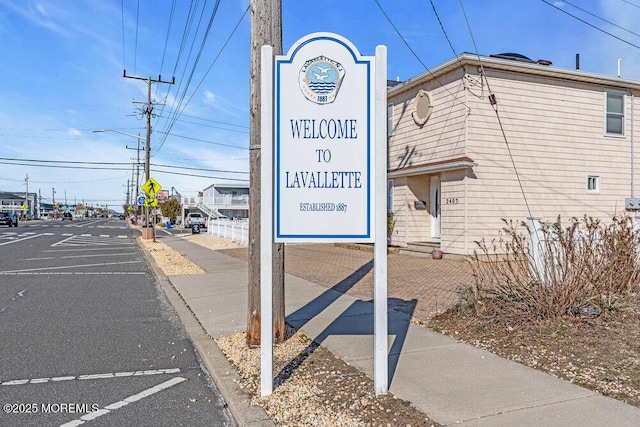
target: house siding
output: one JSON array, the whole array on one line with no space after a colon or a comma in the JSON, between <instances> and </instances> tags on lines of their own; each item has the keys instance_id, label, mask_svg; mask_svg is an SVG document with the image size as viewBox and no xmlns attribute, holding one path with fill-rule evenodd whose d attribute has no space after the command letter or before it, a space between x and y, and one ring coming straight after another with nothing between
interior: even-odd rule
<instances>
[{"instance_id":1,"label":"house siding","mask_svg":"<svg viewBox=\"0 0 640 427\"><path fill-rule=\"evenodd\" d=\"M394 172L394 214L396 222L392 243L401 245L430 238L430 202L425 210L415 210L414 200L430 201L430 176L439 176L441 183L441 247L445 253L470 254L477 247L476 240L497 238L504 225L502 219L524 221L530 216L538 216L551 221L560 216L566 220L571 217L593 216L606 221L614 215L625 211L625 198L631 195L631 146L635 109L640 113L632 91L613 79L579 72L557 71L546 67L495 62L495 68L485 62L484 67L491 90L497 101L495 108L488 100L489 90L478 87L479 76L471 73L463 74L461 68L452 66L438 75L438 81L426 74L391 92L388 102L392 105L394 130L389 139L389 172ZM625 135L621 137L604 135L606 90L625 91ZM429 92L434 109L425 126L419 126L412 118L413 100L421 88ZM437 171L410 176L416 168L429 169L429 165L461 158L468 159L478 165L471 168ZM600 176L600 190L595 192L587 190L587 175ZM478 68L469 66L467 71Z\"/></svg>"}]
</instances>

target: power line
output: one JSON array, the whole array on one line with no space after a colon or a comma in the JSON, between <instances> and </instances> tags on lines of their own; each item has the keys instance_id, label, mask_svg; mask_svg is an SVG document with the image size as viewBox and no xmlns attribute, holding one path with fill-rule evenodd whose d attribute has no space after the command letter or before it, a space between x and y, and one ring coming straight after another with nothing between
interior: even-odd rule
<instances>
[{"instance_id":1,"label":"power line","mask_svg":"<svg viewBox=\"0 0 640 427\"><path fill-rule=\"evenodd\" d=\"M237 149L248 150L248 147L243 147L229 144L214 142L196 138L180 135L174 134L170 134L162 131L158 131L157 133L190 140L207 143L208 144L224 146L235 148Z\"/></svg>"},{"instance_id":2,"label":"power line","mask_svg":"<svg viewBox=\"0 0 640 427\"><path fill-rule=\"evenodd\" d=\"M566 0L563 0L563 3L565 3L585 13L603 21L613 26L631 34L640 37L640 34L634 32L616 24L610 21L605 19L600 16L590 12L578 6L577 6Z\"/></svg>"},{"instance_id":3,"label":"power line","mask_svg":"<svg viewBox=\"0 0 640 427\"><path fill-rule=\"evenodd\" d=\"M136 22L135 38L134 53L134 73L136 72L137 60L138 35L139 28L140 4L140 0L137 1Z\"/></svg>"},{"instance_id":4,"label":"power line","mask_svg":"<svg viewBox=\"0 0 640 427\"><path fill-rule=\"evenodd\" d=\"M453 53L455 58L457 58L459 63L462 65L462 63L459 58L456 51L453 46L451 41L450 40L442 22L437 11L434 3L433 0L429 0L437 20L444 35ZM464 66L463 69L464 71Z\"/></svg>"},{"instance_id":5,"label":"power line","mask_svg":"<svg viewBox=\"0 0 640 427\"><path fill-rule=\"evenodd\" d=\"M443 88L458 102L466 107L468 107L464 101L462 101L443 84L433 73L420 58L407 41L380 4L378 0L374 0L384 16L408 49L423 67L438 84Z\"/></svg>"},{"instance_id":6,"label":"power line","mask_svg":"<svg viewBox=\"0 0 640 427\"><path fill-rule=\"evenodd\" d=\"M461 7L474 48L480 64L481 75L484 79L487 85L487 89L489 93L489 100L497 118L501 133L504 141L521 191L529 217L533 217L524 188L513 157L506 133L503 126L499 112L495 96L491 90L488 79L487 80L479 53L466 11L464 7L463 0L460 0Z\"/></svg>"},{"instance_id":7,"label":"power line","mask_svg":"<svg viewBox=\"0 0 640 427\"><path fill-rule=\"evenodd\" d=\"M13 165L42 166L40 167L61 167L76 168L64 164L79 165L96 165L119 166L126 165L128 169L114 169L117 170L129 170L128 168L131 164L131 162L127 163L117 162L97 162L75 161L53 160L26 159L16 158L4 158L0 157L0 163L4 164ZM163 164L151 164L152 166L184 170L182 169L209 172L214 172L234 174L247 174L249 172L206 168L201 168L182 166L178 166ZM107 168L94 168L97 170L102 170ZM14 163L16 162L29 162L27 163ZM53 163L56 163L60 165L50 165ZM46 163L43 165L37 163L39 163Z\"/></svg>"},{"instance_id":8,"label":"power line","mask_svg":"<svg viewBox=\"0 0 640 427\"><path fill-rule=\"evenodd\" d=\"M123 163L125 162L97 162L77 161L55 160L46 160L30 159L12 158L8 158L0 157L0 160L11 161L37 162L42 163L60 163L79 164L102 165L131 165L131 162Z\"/></svg>"},{"instance_id":9,"label":"power line","mask_svg":"<svg viewBox=\"0 0 640 427\"><path fill-rule=\"evenodd\" d=\"M124 9L124 0L121 0L121 13L122 33L122 39L123 59L123 69L126 68L126 59L125 38L125 30Z\"/></svg>"},{"instance_id":10,"label":"power line","mask_svg":"<svg viewBox=\"0 0 640 427\"><path fill-rule=\"evenodd\" d=\"M182 166L177 166L158 164L152 164L152 166L158 167L173 168L183 170L192 170L201 171L216 172L234 174L249 174L249 172L241 171L235 171L215 169L201 168L190 167Z\"/></svg>"},{"instance_id":11,"label":"power line","mask_svg":"<svg viewBox=\"0 0 640 427\"><path fill-rule=\"evenodd\" d=\"M171 8L165 40L162 56L160 67L160 73L162 73L163 68L169 39L175 11L176 1L174 0L172 2ZM156 94L158 93L159 87L158 85L156 88Z\"/></svg>"},{"instance_id":12,"label":"power line","mask_svg":"<svg viewBox=\"0 0 640 427\"><path fill-rule=\"evenodd\" d=\"M586 21L555 5L551 3L546 0L540 0L544 3L560 11L581 22L595 29L616 39L624 43L636 48L640 49L640 46L630 42L607 31L602 29L597 26Z\"/></svg>"},{"instance_id":13,"label":"power line","mask_svg":"<svg viewBox=\"0 0 640 427\"><path fill-rule=\"evenodd\" d=\"M186 81L186 84L174 113L173 117L170 121L169 126L164 128L169 133L180 113L187 105L191 98L189 98L181 110L181 107L198 65L212 26L217 13L220 2L220 0L217 0L212 11L208 24L199 49L189 75ZM154 150L156 154L162 147L167 138L164 138Z\"/></svg>"},{"instance_id":14,"label":"power line","mask_svg":"<svg viewBox=\"0 0 640 427\"><path fill-rule=\"evenodd\" d=\"M623 1L625 3L626 3L637 8L640 8L640 6L637 5L627 0L620 0Z\"/></svg>"},{"instance_id":15,"label":"power line","mask_svg":"<svg viewBox=\"0 0 640 427\"><path fill-rule=\"evenodd\" d=\"M165 129L167 135L175 123L177 119L182 113L204 81L207 76L215 64L233 36L239 27L244 18L250 9L250 6L248 6L240 18L237 22L234 28L220 49L209 67L187 101L182 107L183 108L174 115L173 119ZM161 145L165 143L166 137L162 141ZM178 109L181 107L179 105Z\"/></svg>"}]
</instances>

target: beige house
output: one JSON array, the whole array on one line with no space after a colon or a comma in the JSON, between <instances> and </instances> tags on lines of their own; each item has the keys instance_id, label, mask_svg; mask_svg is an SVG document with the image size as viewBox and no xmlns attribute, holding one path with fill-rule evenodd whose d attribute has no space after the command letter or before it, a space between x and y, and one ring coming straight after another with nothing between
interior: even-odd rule
<instances>
[{"instance_id":1,"label":"beige house","mask_svg":"<svg viewBox=\"0 0 640 427\"><path fill-rule=\"evenodd\" d=\"M496 237L503 224L501 219L526 220L530 215L553 221L559 214L564 218L587 215L605 219L625 211L625 199L634 196L634 131L634 115L635 95L640 93L640 82L579 71L555 68L547 61L532 61L518 55L509 54L489 57L463 54L445 63L388 89L389 138L388 143L389 210L393 212L395 223L390 242L397 246L427 245L440 247L444 253L464 255L472 253L479 239Z\"/></svg>"}]
</instances>

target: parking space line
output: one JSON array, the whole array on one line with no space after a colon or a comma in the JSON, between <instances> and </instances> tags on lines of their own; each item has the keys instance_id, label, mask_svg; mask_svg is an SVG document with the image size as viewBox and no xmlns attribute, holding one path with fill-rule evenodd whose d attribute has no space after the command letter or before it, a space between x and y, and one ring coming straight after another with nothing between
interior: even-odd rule
<instances>
[{"instance_id":1,"label":"parking space line","mask_svg":"<svg viewBox=\"0 0 640 427\"><path fill-rule=\"evenodd\" d=\"M93 267L116 265L130 264L137 263L141 263L141 260L134 260L132 261L126 261L106 263L85 264L65 266L47 267L36 268L30 269L12 270L4 271L0 272L0 274L14 273L33 272L45 270L47 271L51 270L66 269L70 268Z\"/></svg>"},{"instance_id":2,"label":"parking space line","mask_svg":"<svg viewBox=\"0 0 640 427\"><path fill-rule=\"evenodd\" d=\"M56 382L78 380L106 379L111 378L118 378L136 376L147 376L165 374L173 374L181 372L180 368L167 368L165 369L144 370L97 374L90 374L74 376L53 377L45 378L14 380L0 382L0 386L13 386L29 384L39 384L51 382Z\"/></svg>"},{"instance_id":3,"label":"parking space line","mask_svg":"<svg viewBox=\"0 0 640 427\"><path fill-rule=\"evenodd\" d=\"M112 411L123 407L127 405L138 401L164 390L186 381L186 378L180 377L176 377L126 398L120 401L108 405L103 408L85 415L76 420L64 424L60 427L71 427L80 425L87 421L90 421L103 415L105 415Z\"/></svg>"},{"instance_id":4,"label":"parking space line","mask_svg":"<svg viewBox=\"0 0 640 427\"><path fill-rule=\"evenodd\" d=\"M41 236L43 234L36 234L38 235L33 235L19 239L7 241L7 242L0 243L0 247L1 246L13 243L19 242L37 237Z\"/></svg>"}]
</instances>

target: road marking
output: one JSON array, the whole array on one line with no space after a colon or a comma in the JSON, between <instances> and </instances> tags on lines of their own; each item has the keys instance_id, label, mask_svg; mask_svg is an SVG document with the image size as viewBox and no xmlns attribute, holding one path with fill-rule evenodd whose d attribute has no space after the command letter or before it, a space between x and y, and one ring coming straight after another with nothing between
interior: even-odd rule
<instances>
[{"instance_id":1,"label":"road marking","mask_svg":"<svg viewBox=\"0 0 640 427\"><path fill-rule=\"evenodd\" d=\"M24 289L11 298L11 302L14 302L18 299L16 298L24 297L24 293L28 290L26 288ZM6 311L7 307L0 307L0 313Z\"/></svg>"},{"instance_id":2,"label":"road marking","mask_svg":"<svg viewBox=\"0 0 640 427\"><path fill-rule=\"evenodd\" d=\"M73 249L60 249L48 250L44 250L41 252L48 253L71 252L77 252L81 250L82 252L97 251L105 251L114 250L114 247L127 246L133 245L133 243L121 243L118 245L111 245L108 247L91 248Z\"/></svg>"},{"instance_id":3,"label":"road marking","mask_svg":"<svg viewBox=\"0 0 640 427\"><path fill-rule=\"evenodd\" d=\"M42 260L63 259L86 258L97 257L120 256L138 255L134 252L122 252L120 253L108 254L76 255L70 255L58 257L44 257L30 258L22 259L22 261L37 261Z\"/></svg>"},{"instance_id":4,"label":"road marking","mask_svg":"<svg viewBox=\"0 0 640 427\"><path fill-rule=\"evenodd\" d=\"M74 427L83 424L87 421L90 421L108 413L114 410L119 409L127 405L138 401L164 390L186 381L186 378L180 377L176 377L169 380L141 392L128 397L120 401L110 404L99 410L85 415L76 420L64 424L60 427Z\"/></svg>"},{"instance_id":5,"label":"road marking","mask_svg":"<svg viewBox=\"0 0 640 427\"><path fill-rule=\"evenodd\" d=\"M140 260L136 260L132 261L127 261L107 263L86 264L66 266L46 267L29 269L13 270L4 271L0 272L0 274L15 273L32 272L46 270L52 270L72 268L87 267L105 266L114 265L120 265L127 264L140 263Z\"/></svg>"},{"instance_id":6,"label":"road marking","mask_svg":"<svg viewBox=\"0 0 640 427\"><path fill-rule=\"evenodd\" d=\"M73 235L72 235L66 239L61 240L63 241L57 242L51 245L52 247L55 246L56 246L69 240L73 238L75 236Z\"/></svg>"},{"instance_id":7,"label":"road marking","mask_svg":"<svg viewBox=\"0 0 640 427\"><path fill-rule=\"evenodd\" d=\"M147 273L143 272L0 272L0 276L5 275L48 275L46 276L55 275L143 275Z\"/></svg>"},{"instance_id":8,"label":"road marking","mask_svg":"<svg viewBox=\"0 0 640 427\"><path fill-rule=\"evenodd\" d=\"M116 378L138 376L145 376L165 374L173 374L181 372L180 368L168 368L166 369L143 370L97 374L90 374L74 376L67 376L31 379L13 380L0 382L0 386L12 386L30 384L39 384L51 382L56 382L78 380L105 379L110 378Z\"/></svg>"},{"instance_id":9,"label":"road marking","mask_svg":"<svg viewBox=\"0 0 640 427\"><path fill-rule=\"evenodd\" d=\"M80 235L71 235L67 238L55 243L51 245L51 247L62 246L73 246L77 247L96 246L113 246L125 244L133 245L136 243L130 242L123 243L122 239L128 236L117 236L103 235L95 236L91 234L82 234Z\"/></svg>"},{"instance_id":10,"label":"road marking","mask_svg":"<svg viewBox=\"0 0 640 427\"><path fill-rule=\"evenodd\" d=\"M5 245L22 241L37 237L41 236L43 234L39 234L37 235L33 235L26 237L20 239L12 240L2 243L0 243L0 247L1 246Z\"/></svg>"}]
</instances>

